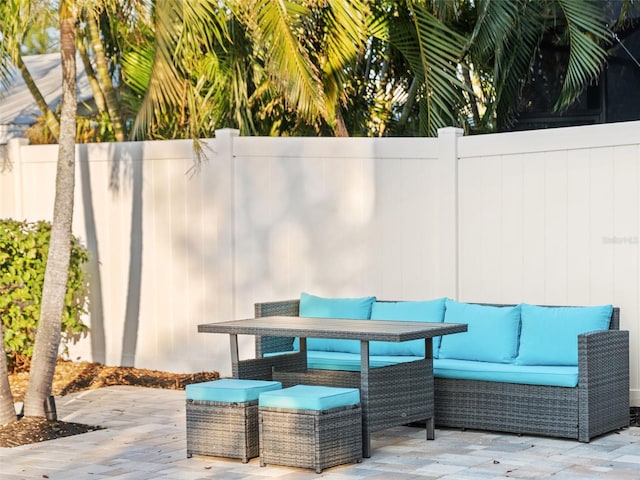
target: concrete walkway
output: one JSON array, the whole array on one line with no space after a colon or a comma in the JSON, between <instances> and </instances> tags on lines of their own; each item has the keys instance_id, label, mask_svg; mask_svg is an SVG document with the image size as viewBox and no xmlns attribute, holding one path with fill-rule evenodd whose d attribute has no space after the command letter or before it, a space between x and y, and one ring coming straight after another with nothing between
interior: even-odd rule
<instances>
[{"instance_id":1,"label":"concrete walkway","mask_svg":"<svg viewBox=\"0 0 640 480\"><path fill-rule=\"evenodd\" d=\"M36 479L85 480L90 479L173 480L222 479L310 479L323 478L339 480L382 479L389 480L442 478L451 480L530 479L551 478L560 480L597 479L640 479L640 428L635 427L601 437L586 445L575 441L482 432L436 429L436 441L426 441L423 429L404 427L393 428L373 435L372 456L361 463L330 468L319 475L310 470L274 466L260 467L258 458L244 465L238 460L204 457L186 458L184 391L149 389L137 387L117 386L83 392L55 399L60 420L105 426L104 430L8 449L0 447L0 480Z\"/></svg>"}]
</instances>

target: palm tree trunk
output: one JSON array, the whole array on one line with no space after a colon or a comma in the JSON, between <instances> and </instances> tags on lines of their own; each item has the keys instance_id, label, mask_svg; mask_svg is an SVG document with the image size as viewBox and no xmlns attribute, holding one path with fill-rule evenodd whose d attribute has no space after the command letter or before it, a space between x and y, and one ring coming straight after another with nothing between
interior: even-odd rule
<instances>
[{"instance_id":1,"label":"palm tree trunk","mask_svg":"<svg viewBox=\"0 0 640 480\"><path fill-rule=\"evenodd\" d=\"M336 105L336 124L334 132L337 137L349 137L350 135L343 117L342 112L340 105Z\"/></svg>"},{"instance_id":2,"label":"palm tree trunk","mask_svg":"<svg viewBox=\"0 0 640 480\"><path fill-rule=\"evenodd\" d=\"M404 105L402 111L401 115L398 121L398 126L405 127L406 125L415 101L419 85L419 83L414 76L407 94L407 100Z\"/></svg>"},{"instance_id":3,"label":"palm tree trunk","mask_svg":"<svg viewBox=\"0 0 640 480\"><path fill-rule=\"evenodd\" d=\"M106 101L95 72L91 63L88 52L83 40L80 38L76 45L79 55L83 63L86 75L90 85L97 108L100 113L107 113Z\"/></svg>"},{"instance_id":4,"label":"palm tree trunk","mask_svg":"<svg viewBox=\"0 0 640 480\"><path fill-rule=\"evenodd\" d=\"M98 24L94 16L90 14L86 18L89 30L89 37L94 55L94 60L96 64L96 73L103 90L109 115L113 129L116 141L121 142L125 142L125 136L120 111L119 104L108 67L107 61L104 52L104 48L100 36Z\"/></svg>"},{"instance_id":5,"label":"palm tree trunk","mask_svg":"<svg viewBox=\"0 0 640 480\"><path fill-rule=\"evenodd\" d=\"M463 66L462 69L464 81L467 86L468 86L471 93L468 93L468 100L472 113L474 124L476 128L480 126L480 115L477 102L475 96L472 92L473 92L473 83L471 79L469 68L467 66Z\"/></svg>"},{"instance_id":6,"label":"palm tree trunk","mask_svg":"<svg viewBox=\"0 0 640 480\"><path fill-rule=\"evenodd\" d=\"M8 376L6 353L3 340L4 336L3 329L3 324L0 318L0 425L8 423L17 419L10 386Z\"/></svg>"},{"instance_id":7,"label":"palm tree trunk","mask_svg":"<svg viewBox=\"0 0 640 480\"><path fill-rule=\"evenodd\" d=\"M30 371L30 376L24 406L26 416L44 416L45 412L44 404L51 392L61 335L61 323L68 276L71 248L74 193L76 112L77 108L76 86L75 41L75 18L73 12L73 0L60 0L60 41L63 73L61 115L53 221L44 282L40 316Z\"/></svg>"},{"instance_id":8,"label":"palm tree trunk","mask_svg":"<svg viewBox=\"0 0 640 480\"><path fill-rule=\"evenodd\" d=\"M45 119L45 123L53 137L57 140L60 134L60 126L57 118L51 110L28 70L20 54L16 59L16 64L27 87L35 100L38 107L43 114Z\"/></svg>"}]
</instances>

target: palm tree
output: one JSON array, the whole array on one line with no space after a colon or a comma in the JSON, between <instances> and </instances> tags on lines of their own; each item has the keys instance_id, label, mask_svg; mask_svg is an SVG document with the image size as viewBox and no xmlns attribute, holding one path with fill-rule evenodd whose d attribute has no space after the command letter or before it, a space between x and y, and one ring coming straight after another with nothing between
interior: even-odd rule
<instances>
[{"instance_id":1,"label":"palm tree","mask_svg":"<svg viewBox=\"0 0 640 480\"><path fill-rule=\"evenodd\" d=\"M396 109L397 113L388 117L388 128L395 134L435 135L438 128L451 125L465 128L483 130L495 128L496 117L511 119L518 106L517 102L539 51L543 38L553 32L557 44L565 45L570 52L561 94L556 100L556 109L560 110L570 105L587 85L597 79L606 59L606 47L611 37L606 3L594 0L410 0L395 2L379 2L376 11L378 29L373 34L382 44L375 53L381 56L378 74L370 75L378 85L392 84L394 100L386 111ZM394 72L392 79L386 75L389 70Z\"/></svg>"},{"instance_id":2,"label":"palm tree","mask_svg":"<svg viewBox=\"0 0 640 480\"><path fill-rule=\"evenodd\" d=\"M116 14L118 10L118 1L115 5L110 2L97 2L91 7L87 7L82 10L82 17L85 28L82 36L77 42L87 74L93 80L92 89L95 98L103 100L96 103L100 113L108 116L113 132L115 140L121 142L126 140L125 129L123 123L120 103L112 79L112 74L109 68L109 63L106 57L102 33L98 23L101 18ZM92 50L93 63L90 58L87 46Z\"/></svg>"},{"instance_id":3,"label":"palm tree","mask_svg":"<svg viewBox=\"0 0 640 480\"><path fill-rule=\"evenodd\" d=\"M44 282L41 310L30 371L29 382L24 404L24 416L45 416L45 401L50 395L61 336L61 322L69 270L72 236L72 225L74 198L75 146L77 101L76 94L76 71L75 26L77 14L73 0L60 0L60 45L63 75L62 82L62 98L60 120L60 128L53 221Z\"/></svg>"},{"instance_id":4,"label":"palm tree","mask_svg":"<svg viewBox=\"0 0 640 480\"><path fill-rule=\"evenodd\" d=\"M441 19L436 16L436 8L429 2L407 0L398 4L389 16L383 17L386 24L386 41L394 48L398 50L408 67L409 78L405 79L405 92L401 121L406 125L410 110L415 102L417 115L413 123L417 126L416 134L433 136L437 135L437 129L445 126L460 125L460 111L464 103L463 93L467 90L458 75L458 70L463 58L463 54L466 38Z\"/></svg>"},{"instance_id":5,"label":"palm tree","mask_svg":"<svg viewBox=\"0 0 640 480\"><path fill-rule=\"evenodd\" d=\"M259 134L310 129L319 133L323 128L333 134L346 134L339 109L348 68L366 42L367 4L360 0L346 2L342 0L285 2L265 0L244 0L189 2L169 0L155 4L155 15L149 17L147 41L127 46L123 54L123 81L141 100L133 110L138 111L133 130L135 139L171 134L192 137L210 136L220 126L240 128L241 132Z\"/></svg>"},{"instance_id":6,"label":"palm tree","mask_svg":"<svg viewBox=\"0 0 640 480\"><path fill-rule=\"evenodd\" d=\"M0 36L2 40L0 44L0 82L6 85L11 74L9 66L12 63L17 66L26 84L44 115L49 128L54 134L58 133L58 121L49 108L24 63L20 51L22 42L28 29L28 24L33 19L31 7L29 1L15 0L8 0L0 4ZM0 324L0 339L3 343L0 352L0 408L0 425L16 419L12 396L8 379L6 352L4 346L3 325Z\"/></svg>"},{"instance_id":7,"label":"palm tree","mask_svg":"<svg viewBox=\"0 0 640 480\"><path fill-rule=\"evenodd\" d=\"M0 81L6 83L9 63L13 63L17 68L44 117L46 126L53 136L57 139L59 132L59 126L58 119L49 107L27 68L22 58L21 47L33 22L38 24L41 16L47 15L50 11L50 6L45 2L37 8L28 0L7 0L0 3L0 36L2 40L0 44Z\"/></svg>"},{"instance_id":8,"label":"palm tree","mask_svg":"<svg viewBox=\"0 0 640 480\"><path fill-rule=\"evenodd\" d=\"M212 136L217 127L236 127L244 134L401 135L435 135L438 128L450 125L465 127L468 131L489 131L495 127L497 117L509 120L517 109L517 101L544 38L555 34L555 42L566 45L570 52L563 89L555 107L564 109L603 68L609 36L604 3L596 0L357 0L299 0L295 1L243 0L184 2L177 0L103 0L83 9L78 46L93 84L100 122L107 122L113 139L136 138L195 138ZM9 0L0 8L28 4L38 4L38 0ZM8 11L2 18L17 18Z\"/></svg>"},{"instance_id":9,"label":"palm tree","mask_svg":"<svg viewBox=\"0 0 640 480\"><path fill-rule=\"evenodd\" d=\"M559 97L555 99L555 110L561 111L571 105L586 86L597 79L605 63L607 54L605 49L610 43L613 33L607 24L610 20L605 3L592 0L549 0L530 2L520 0L512 2L490 2L485 0L477 3L474 26L471 32L466 50L467 65L472 65L479 77L490 75L492 81L487 93L486 113L483 120L485 124L499 117L505 123L509 123L518 109L522 90L532 70L544 39L553 35L555 44L565 46L569 52L567 65L558 65L558 72L565 71L562 87Z\"/></svg>"},{"instance_id":10,"label":"palm tree","mask_svg":"<svg viewBox=\"0 0 640 480\"><path fill-rule=\"evenodd\" d=\"M368 34L369 11L367 3L357 0L346 2L339 0L289 2L272 2L268 0L236 2L236 13L247 27L253 42L258 62L264 66L263 90L269 89L272 97L281 97L283 105L295 113L296 120L315 127L316 132L321 131L323 123L333 135L342 136L349 135L341 112L346 103L345 90L349 74L359 55L364 52Z\"/></svg>"},{"instance_id":11,"label":"palm tree","mask_svg":"<svg viewBox=\"0 0 640 480\"><path fill-rule=\"evenodd\" d=\"M15 421L17 417L14 407L13 399L8 378L7 359L4 342L4 340L0 344L0 425L3 425L12 421ZM3 322L0 320L0 339L4 339L4 334Z\"/></svg>"}]
</instances>

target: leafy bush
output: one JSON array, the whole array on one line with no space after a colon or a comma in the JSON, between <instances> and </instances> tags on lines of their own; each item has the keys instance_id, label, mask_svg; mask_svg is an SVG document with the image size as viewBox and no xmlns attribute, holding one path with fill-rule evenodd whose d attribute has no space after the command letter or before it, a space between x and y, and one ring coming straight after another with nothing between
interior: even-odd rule
<instances>
[{"instance_id":1,"label":"leafy bush","mask_svg":"<svg viewBox=\"0 0 640 480\"><path fill-rule=\"evenodd\" d=\"M33 223L0 219L0 314L4 327L4 340L9 370L13 371L25 368L29 365L33 352L37 325L40 315L40 309L51 228L51 224L43 221ZM76 342L88 333L88 327L82 322L81 317L88 312L88 280L81 266L89 260L88 250L80 244L78 239L73 236L69 275L61 328L62 334L61 343L63 355L68 352L68 344Z\"/></svg>"}]
</instances>

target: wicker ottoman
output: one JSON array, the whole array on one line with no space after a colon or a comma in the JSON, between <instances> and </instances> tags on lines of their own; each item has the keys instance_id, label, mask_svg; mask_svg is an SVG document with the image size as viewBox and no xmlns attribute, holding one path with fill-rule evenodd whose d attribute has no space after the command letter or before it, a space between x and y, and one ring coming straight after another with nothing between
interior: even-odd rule
<instances>
[{"instance_id":1,"label":"wicker ottoman","mask_svg":"<svg viewBox=\"0 0 640 480\"><path fill-rule=\"evenodd\" d=\"M327 468L342 464L362 461L362 416L358 389L315 386L298 385L280 390L262 393L259 398L259 437L261 466L272 464L314 469L318 473Z\"/></svg>"},{"instance_id":2,"label":"wicker ottoman","mask_svg":"<svg viewBox=\"0 0 640 480\"><path fill-rule=\"evenodd\" d=\"M258 397L260 393L281 388L281 382L254 380L223 379L215 381L186 385L186 419L187 457L198 455L216 456L242 459L243 463L259 455L258 424Z\"/></svg>"}]
</instances>

